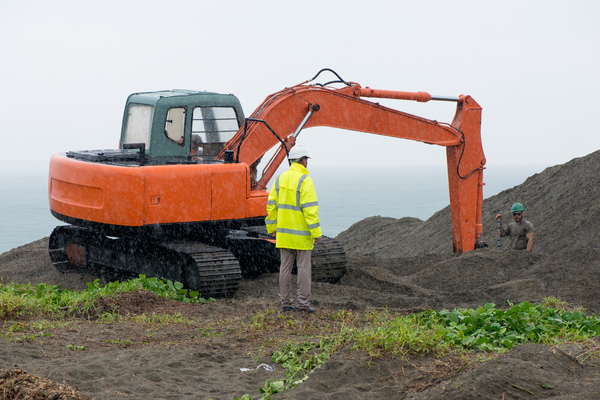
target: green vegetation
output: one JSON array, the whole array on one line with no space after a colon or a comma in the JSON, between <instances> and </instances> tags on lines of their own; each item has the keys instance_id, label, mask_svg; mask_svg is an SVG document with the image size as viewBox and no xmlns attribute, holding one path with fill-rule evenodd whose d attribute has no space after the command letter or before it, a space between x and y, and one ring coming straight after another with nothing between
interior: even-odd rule
<instances>
[{"instance_id":1,"label":"green vegetation","mask_svg":"<svg viewBox=\"0 0 600 400\"><path fill-rule=\"evenodd\" d=\"M336 335L322 339L318 342L310 341L297 344L289 341L281 351L273 352L272 361L280 364L287 370L286 379L266 383L259 391L263 394L260 400L270 400L272 395L294 387L308 378L309 374L321 365L341 346L349 345L374 357L379 356L383 353L404 355L408 353L429 354L438 357L452 351L459 352L472 351L503 352L520 343L530 342L551 345L563 342L585 341L600 334L600 317L596 315L586 315L582 310L567 310L565 302L553 298L544 300L544 304L536 306L526 302L512 305L506 310L497 309L494 304L489 303L477 309L460 309L424 312L401 316L392 316L387 311L375 312L362 317L371 323L358 328L345 327ZM345 319L352 315L346 311L342 311L335 317ZM237 400L252 400L248 394ZM545 305L550 303L561 308L551 308Z\"/></svg>"},{"instance_id":2,"label":"green vegetation","mask_svg":"<svg viewBox=\"0 0 600 400\"><path fill-rule=\"evenodd\" d=\"M212 298L207 300L201 297L199 292L195 291L190 291L183 288L183 284L179 282L173 282L169 280L154 278L148 278L142 274L139 277L125 282L113 282L103 286L99 284L99 279L92 283L88 283L88 289L82 292L87 294L92 297L108 296L117 294L121 292L132 292L142 290L146 290L164 298L188 303L199 304L205 304L216 300Z\"/></svg>"},{"instance_id":3,"label":"green vegetation","mask_svg":"<svg viewBox=\"0 0 600 400\"><path fill-rule=\"evenodd\" d=\"M548 308L543 305L536 306L526 302L515 305L511 305L509 309L505 310L496 309L494 304L489 303L475 310L467 309L456 309L452 311L429 311L421 315L438 333L444 342L468 349L503 352L520 343L529 342L552 345L567 341L582 341L600 334L600 317L596 315L587 316L583 311L552 308Z\"/></svg>"},{"instance_id":4,"label":"green vegetation","mask_svg":"<svg viewBox=\"0 0 600 400\"><path fill-rule=\"evenodd\" d=\"M3 321L0 331L0 336L12 341L32 341L40 337L51 335L46 331L66 327L71 323L64 318L74 315L91 315L97 313L96 302L101 298L111 298L123 293L147 290L163 298L194 304L204 304L214 302L212 298L208 300L202 298L198 292L184 289L182 283L154 278L149 278L141 274L138 278L123 282L113 282L106 285L100 285L99 280L87 284L89 288L82 291L64 290L57 286L48 285L44 283L35 285L27 284L12 284L8 285L0 284L0 322ZM132 316L133 322L152 324L184 323L187 321L180 315L142 315ZM115 323L122 319L118 312L101 312L97 320L102 323ZM31 318L45 318L40 320L31 320Z\"/></svg>"},{"instance_id":5,"label":"green vegetation","mask_svg":"<svg viewBox=\"0 0 600 400\"><path fill-rule=\"evenodd\" d=\"M409 352L422 353L446 354L450 346L445 342L441 338L438 327L434 324L430 324L428 319L421 314L412 314L410 315L395 317L388 316L387 320L378 321L365 328L352 331L349 338L353 343L353 348L362 350L374 357L381 355L382 352L396 354L405 354Z\"/></svg>"},{"instance_id":6,"label":"green vegetation","mask_svg":"<svg viewBox=\"0 0 600 400\"><path fill-rule=\"evenodd\" d=\"M509 304L507 308L501 309L490 303L477 309L431 310L415 314L401 315L384 310L361 313L344 310L336 312L325 311L311 316L283 314L271 309L240 315L231 314L211 321L191 320L177 312L165 313L135 313L122 316L117 309L102 307L123 293L148 291L165 298L193 304L208 304L216 301L202 299L199 293L185 290L180 283L142 277L125 282L114 282L103 286L97 281L88 284L87 290L74 291L44 284L32 285L0 285L0 336L3 340L24 342L52 336L53 332L66 328L73 329L81 319L98 324L125 323L129 326L138 326L145 330L142 339L110 338L104 342L119 348L148 344L147 339L164 343L179 343L183 341L208 340L226 335L256 342L256 361L266 356L286 370L285 378L266 382L260 390L262 400L270 400L272 395L294 387L308 379L311 372L318 368L342 347L349 347L373 357L388 355L426 354L435 357L442 357L449 354L472 357L473 353L494 354L503 352L520 343L530 342L553 345L565 342L584 342L600 334L600 316L593 314L589 315L583 310L569 308L566 303L556 298L547 298L539 306L529 303ZM65 345L68 350L85 351L86 347L81 343ZM252 399L247 393L240 400Z\"/></svg>"},{"instance_id":7,"label":"green vegetation","mask_svg":"<svg viewBox=\"0 0 600 400\"><path fill-rule=\"evenodd\" d=\"M57 316L75 312L86 314L93 309L96 301L101 297L107 297L114 296L120 293L146 290L165 298L190 303L204 304L208 302L215 302L212 298L207 301L196 291L189 291L183 288L183 284L162 279L150 278L140 275L139 277L125 282L114 282L101 286L98 279L92 283L88 283L88 289L82 291L64 290L57 286L48 285L43 283L35 285L28 284L24 285L16 284L6 285L0 284L0 319L45 315L50 316Z\"/></svg>"},{"instance_id":8,"label":"green vegetation","mask_svg":"<svg viewBox=\"0 0 600 400\"><path fill-rule=\"evenodd\" d=\"M85 350L85 346L78 345L74 345L70 344L72 345L67 345L66 348L72 350L77 351L81 351Z\"/></svg>"}]
</instances>

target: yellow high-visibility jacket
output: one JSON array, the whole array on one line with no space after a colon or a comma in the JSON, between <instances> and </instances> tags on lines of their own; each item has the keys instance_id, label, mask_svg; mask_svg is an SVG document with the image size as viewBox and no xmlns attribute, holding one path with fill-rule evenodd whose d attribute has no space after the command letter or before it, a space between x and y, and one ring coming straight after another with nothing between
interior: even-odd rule
<instances>
[{"instance_id":1,"label":"yellow high-visibility jacket","mask_svg":"<svg viewBox=\"0 0 600 400\"><path fill-rule=\"evenodd\" d=\"M298 163L293 163L288 170L277 177L269 194L267 205L267 216L265 220L268 233L276 233L276 247L300 250L312 250L314 239L322 235L318 215L319 206L313 182L308 176L309 172L304 166Z\"/></svg>"}]
</instances>

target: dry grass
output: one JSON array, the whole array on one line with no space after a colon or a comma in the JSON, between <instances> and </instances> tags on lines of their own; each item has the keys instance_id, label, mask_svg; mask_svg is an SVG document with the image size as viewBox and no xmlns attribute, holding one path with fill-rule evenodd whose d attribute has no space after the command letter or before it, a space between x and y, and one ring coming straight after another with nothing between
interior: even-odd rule
<instances>
[{"instance_id":1,"label":"dry grass","mask_svg":"<svg viewBox=\"0 0 600 400\"><path fill-rule=\"evenodd\" d=\"M63 385L48 379L41 378L18 369L14 370L0 370L0 398L8 400L86 400L91 399L80 394L67 385Z\"/></svg>"}]
</instances>

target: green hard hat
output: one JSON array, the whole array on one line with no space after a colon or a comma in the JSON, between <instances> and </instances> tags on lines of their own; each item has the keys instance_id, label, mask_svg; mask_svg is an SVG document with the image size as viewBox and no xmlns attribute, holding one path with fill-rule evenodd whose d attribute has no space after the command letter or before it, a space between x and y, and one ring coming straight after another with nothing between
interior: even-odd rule
<instances>
[{"instance_id":1,"label":"green hard hat","mask_svg":"<svg viewBox=\"0 0 600 400\"><path fill-rule=\"evenodd\" d=\"M524 211L524 208L522 204L517 202L516 204L515 202L511 208L511 212L520 212Z\"/></svg>"}]
</instances>

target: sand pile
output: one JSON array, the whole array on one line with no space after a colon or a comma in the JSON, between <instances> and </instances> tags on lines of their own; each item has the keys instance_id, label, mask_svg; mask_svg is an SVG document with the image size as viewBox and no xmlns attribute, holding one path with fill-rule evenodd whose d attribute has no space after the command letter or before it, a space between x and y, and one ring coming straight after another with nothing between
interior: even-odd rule
<instances>
[{"instance_id":1,"label":"sand pile","mask_svg":"<svg viewBox=\"0 0 600 400\"><path fill-rule=\"evenodd\" d=\"M565 164L547 168L542 172L529 177L523 184L516 186L484 200L482 209L483 237L490 247L496 248L495 216L498 212L504 214L504 227L513 220L509 213L511 205L516 202L521 202L525 207L525 218L535 225L535 253L552 254L564 249L585 248L600 248L600 151L587 156L574 159ZM449 206L436 213L426 221L413 218L396 219L392 218L372 217L356 223L337 237L349 251L377 258L402 257L435 253L452 253L450 210ZM509 242L504 240L503 247Z\"/></svg>"},{"instance_id":2,"label":"sand pile","mask_svg":"<svg viewBox=\"0 0 600 400\"><path fill-rule=\"evenodd\" d=\"M429 304L449 308L460 306L476 307L486 301L502 305L509 301L515 302L524 301L540 302L546 296L554 296L596 312L600 311L600 298L597 294L597 285L600 271L600 160L600 150L585 157L575 159L563 165L551 167L530 177L522 184L484 200L482 213L483 237L490 247L485 249L458 255L452 254L452 249L449 206L438 212L426 221L410 218L399 219L376 217L368 218L355 224L336 238L344 245L353 265L363 271L354 274L363 274L366 266L378 282L382 280L392 282L384 276L392 272L396 283L400 282L414 291L423 289L433 299ZM496 251L495 214L503 213L505 228L512 219L509 212L512 204L518 201L525 205L525 218L533 223L535 230L534 253L510 251L508 238L503 239L501 252ZM346 277L346 283L353 278Z\"/></svg>"}]
</instances>

